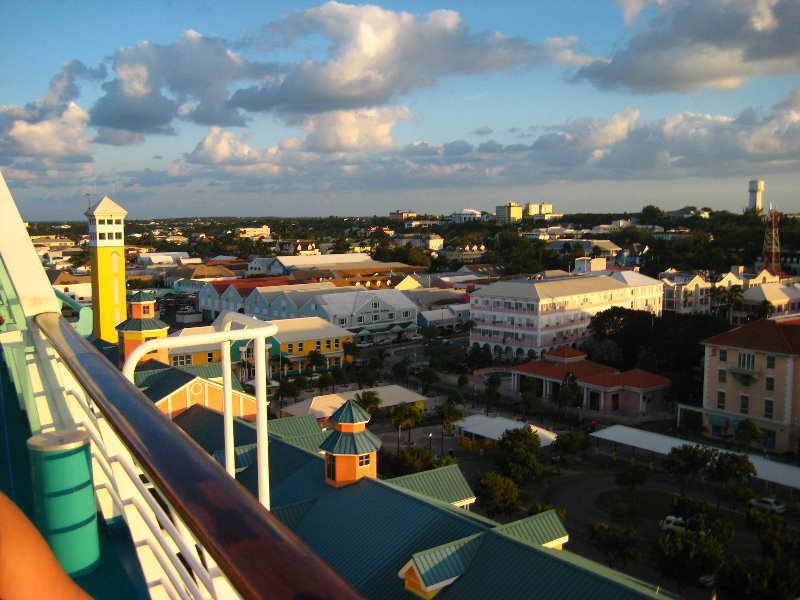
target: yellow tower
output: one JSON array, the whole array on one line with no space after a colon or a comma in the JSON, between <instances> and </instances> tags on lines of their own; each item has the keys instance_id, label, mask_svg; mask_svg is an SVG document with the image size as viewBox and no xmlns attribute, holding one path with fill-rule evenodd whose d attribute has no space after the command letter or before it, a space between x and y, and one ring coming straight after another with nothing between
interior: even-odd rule
<instances>
[{"instance_id":1,"label":"yellow tower","mask_svg":"<svg viewBox=\"0 0 800 600\"><path fill-rule=\"evenodd\" d=\"M98 203L90 207L85 213L89 220L89 245L91 256L92 282L93 338L117 344L118 338L116 326L127 319L124 238L124 218L128 213L108 197L104 197Z\"/></svg>"}]
</instances>

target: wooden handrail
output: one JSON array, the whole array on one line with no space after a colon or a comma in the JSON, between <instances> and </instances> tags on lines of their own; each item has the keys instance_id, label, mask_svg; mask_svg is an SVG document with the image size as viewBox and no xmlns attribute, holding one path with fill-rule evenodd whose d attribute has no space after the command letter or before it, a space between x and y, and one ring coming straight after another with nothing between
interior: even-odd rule
<instances>
[{"instance_id":1,"label":"wooden handrail","mask_svg":"<svg viewBox=\"0 0 800 600\"><path fill-rule=\"evenodd\" d=\"M261 505L167 417L110 362L82 337L57 313L39 313L34 321L110 424L146 475L177 513L243 598L257 600L266 598L355 599L362 597L287 527Z\"/></svg>"}]
</instances>

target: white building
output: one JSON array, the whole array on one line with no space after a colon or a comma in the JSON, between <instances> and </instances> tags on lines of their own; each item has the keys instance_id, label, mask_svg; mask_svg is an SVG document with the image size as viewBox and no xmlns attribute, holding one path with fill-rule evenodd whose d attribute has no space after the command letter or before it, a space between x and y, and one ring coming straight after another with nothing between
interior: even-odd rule
<instances>
[{"instance_id":1,"label":"white building","mask_svg":"<svg viewBox=\"0 0 800 600\"><path fill-rule=\"evenodd\" d=\"M763 194L765 186L765 180L751 180L748 187L749 195L748 209L757 211L759 213L763 211Z\"/></svg>"},{"instance_id":2,"label":"white building","mask_svg":"<svg viewBox=\"0 0 800 600\"><path fill-rule=\"evenodd\" d=\"M470 316L475 325L470 334L470 345L487 347L496 356L523 358L534 352L538 354L564 344L576 345L588 337L588 325L592 315L616 306L637 310L645 310L655 315L661 314L663 287L662 282L633 271L616 271L611 275L584 275L550 279L501 281L479 289L471 295Z\"/></svg>"},{"instance_id":3,"label":"white building","mask_svg":"<svg viewBox=\"0 0 800 600\"><path fill-rule=\"evenodd\" d=\"M481 212L477 210L465 208L454 212L450 215L451 222L460 224L463 223L481 220Z\"/></svg>"},{"instance_id":4,"label":"white building","mask_svg":"<svg viewBox=\"0 0 800 600\"><path fill-rule=\"evenodd\" d=\"M246 238L254 240L258 240L264 238L270 238L271 234L270 226L264 225L260 227L255 227L237 228L233 231L235 235L240 238Z\"/></svg>"},{"instance_id":5,"label":"white building","mask_svg":"<svg viewBox=\"0 0 800 600\"><path fill-rule=\"evenodd\" d=\"M680 272L673 269L659 274L659 279L664 283L664 295L663 310L680 314L707 314L711 313L713 284L709 282L698 274L689 272Z\"/></svg>"}]
</instances>

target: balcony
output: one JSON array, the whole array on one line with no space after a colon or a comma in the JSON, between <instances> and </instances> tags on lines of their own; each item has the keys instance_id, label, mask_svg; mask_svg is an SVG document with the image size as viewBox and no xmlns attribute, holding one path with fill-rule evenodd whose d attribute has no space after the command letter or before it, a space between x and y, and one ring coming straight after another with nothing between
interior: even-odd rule
<instances>
[{"instance_id":1,"label":"balcony","mask_svg":"<svg viewBox=\"0 0 800 600\"><path fill-rule=\"evenodd\" d=\"M30 518L33 493L25 441L33 434L57 430L83 430L89 434L93 485L100 526L100 568L75 580L97 600L132 598L356 598L360 597L309 548L172 423L122 373L61 317L59 302L49 284L8 189L0 175L0 204L5 218L0 223L0 356L3 420L0 426L8 445L8 462L0 472L0 487Z\"/></svg>"}]
</instances>

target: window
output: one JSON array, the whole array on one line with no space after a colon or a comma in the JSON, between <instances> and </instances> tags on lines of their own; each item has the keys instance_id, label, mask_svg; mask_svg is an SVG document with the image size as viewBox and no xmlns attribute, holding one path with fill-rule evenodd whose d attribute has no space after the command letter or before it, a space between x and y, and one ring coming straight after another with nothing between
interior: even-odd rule
<instances>
[{"instance_id":1,"label":"window","mask_svg":"<svg viewBox=\"0 0 800 600\"><path fill-rule=\"evenodd\" d=\"M149 305L146 305L142 306L142 314L148 315L149 313L150 315L150 307Z\"/></svg>"},{"instance_id":2,"label":"window","mask_svg":"<svg viewBox=\"0 0 800 600\"><path fill-rule=\"evenodd\" d=\"M749 396L744 395L740 395L740 413L744 414L748 414L749 410Z\"/></svg>"},{"instance_id":3,"label":"window","mask_svg":"<svg viewBox=\"0 0 800 600\"><path fill-rule=\"evenodd\" d=\"M380 315L378 314L373 314L372 317L372 321L375 322L380 320Z\"/></svg>"},{"instance_id":4,"label":"window","mask_svg":"<svg viewBox=\"0 0 800 600\"><path fill-rule=\"evenodd\" d=\"M356 322L360 324L364 322L364 316L362 315L360 315L356 317Z\"/></svg>"},{"instance_id":5,"label":"window","mask_svg":"<svg viewBox=\"0 0 800 600\"><path fill-rule=\"evenodd\" d=\"M122 223L122 219L118 218L116 219L114 219L114 224L119 225L123 224Z\"/></svg>"},{"instance_id":6,"label":"window","mask_svg":"<svg viewBox=\"0 0 800 600\"><path fill-rule=\"evenodd\" d=\"M726 396L725 391L719 390L717 392L717 409L725 410L725 402Z\"/></svg>"},{"instance_id":7,"label":"window","mask_svg":"<svg viewBox=\"0 0 800 600\"><path fill-rule=\"evenodd\" d=\"M98 239L101 240L105 240L106 238L106 233L99 233L98 235Z\"/></svg>"},{"instance_id":8,"label":"window","mask_svg":"<svg viewBox=\"0 0 800 600\"><path fill-rule=\"evenodd\" d=\"M287 346L287 353L292 354L294 353L294 344L292 343L288 343Z\"/></svg>"},{"instance_id":9,"label":"window","mask_svg":"<svg viewBox=\"0 0 800 600\"><path fill-rule=\"evenodd\" d=\"M114 234L114 238L117 239L122 239L122 235L121 232L115 232Z\"/></svg>"},{"instance_id":10,"label":"window","mask_svg":"<svg viewBox=\"0 0 800 600\"><path fill-rule=\"evenodd\" d=\"M326 454L326 477L330 480L335 480L335 460L333 454Z\"/></svg>"},{"instance_id":11,"label":"window","mask_svg":"<svg viewBox=\"0 0 800 600\"><path fill-rule=\"evenodd\" d=\"M774 377L768 376L765 380L765 387L768 392L774 391Z\"/></svg>"},{"instance_id":12,"label":"window","mask_svg":"<svg viewBox=\"0 0 800 600\"><path fill-rule=\"evenodd\" d=\"M766 361L767 370L768 369L775 369L775 356L767 356Z\"/></svg>"},{"instance_id":13,"label":"window","mask_svg":"<svg viewBox=\"0 0 800 600\"><path fill-rule=\"evenodd\" d=\"M348 320L346 317L340 317L338 320L338 324L341 325L346 325Z\"/></svg>"},{"instance_id":14,"label":"window","mask_svg":"<svg viewBox=\"0 0 800 600\"><path fill-rule=\"evenodd\" d=\"M315 349L316 351L320 351L322 348L322 344L321 340L317 340L315 343Z\"/></svg>"},{"instance_id":15,"label":"window","mask_svg":"<svg viewBox=\"0 0 800 600\"><path fill-rule=\"evenodd\" d=\"M379 302L375 301L374 300L371 304L372 309L379 309L380 305Z\"/></svg>"},{"instance_id":16,"label":"window","mask_svg":"<svg viewBox=\"0 0 800 600\"><path fill-rule=\"evenodd\" d=\"M206 357L207 363L213 363L214 361L214 352L208 352Z\"/></svg>"},{"instance_id":17,"label":"window","mask_svg":"<svg viewBox=\"0 0 800 600\"><path fill-rule=\"evenodd\" d=\"M298 342L297 345L297 349L298 353L302 353L304 350L304 343L302 342Z\"/></svg>"},{"instance_id":18,"label":"window","mask_svg":"<svg viewBox=\"0 0 800 600\"><path fill-rule=\"evenodd\" d=\"M612 399L612 410L615 411L619 410L619 395L619 393L612 394L611 401Z\"/></svg>"},{"instance_id":19,"label":"window","mask_svg":"<svg viewBox=\"0 0 800 600\"><path fill-rule=\"evenodd\" d=\"M395 313L393 312L389 312L387 316L388 319L390 320L394 320L395 318Z\"/></svg>"},{"instance_id":20,"label":"window","mask_svg":"<svg viewBox=\"0 0 800 600\"><path fill-rule=\"evenodd\" d=\"M359 467L363 467L369 465L370 463L370 456L369 454L365 454L363 455L359 455L358 459L359 461Z\"/></svg>"},{"instance_id":21,"label":"window","mask_svg":"<svg viewBox=\"0 0 800 600\"><path fill-rule=\"evenodd\" d=\"M774 401L771 399L764 399L764 418L771 419L773 418L773 407Z\"/></svg>"},{"instance_id":22,"label":"window","mask_svg":"<svg viewBox=\"0 0 800 600\"><path fill-rule=\"evenodd\" d=\"M326 350L330 350L331 348L331 341L332 340L329 339L325 340L325 348Z\"/></svg>"},{"instance_id":23,"label":"window","mask_svg":"<svg viewBox=\"0 0 800 600\"><path fill-rule=\"evenodd\" d=\"M335 340L334 338L334 347L335 349L339 349L340 345L340 341L337 337Z\"/></svg>"},{"instance_id":24,"label":"window","mask_svg":"<svg viewBox=\"0 0 800 600\"><path fill-rule=\"evenodd\" d=\"M402 311L402 318L409 318L411 314L411 312L409 311Z\"/></svg>"},{"instance_id":25,"label":"window","mask_svg":"<svg viewBox=\"0 0 800 600\"><path fill-rule=\"evenodd\" d=\"M749 387L750 385L751 380L750 376L745 374L740 376L741 382L741 386L744 387Z\"/></svg>"},{"instance_id":26,"label":"window","mask_svg":"<svg viewBox=\"0 0 800 600\"><path fill-rule=\"evenodd\" d=\"M718 372L718 382L721 383L725 383L726 381L726 370L724 369L719 369Z\"/></svg>"},{"instance_id":27,"label":"window","mask_svg":"<svg viewBox=\"0 0 800 600\"><path fill-rule=\"evenodd\" d=\"M720 362L726 362L727 360L727 349L720 349L719 352L719 358Z\"/></svg>"},{"instance_id":28,"label":"window","mask_svg":"<svg viewBox=\"0 0 800 600\"><path fill-rule=\"evenodd\" d=\"M191 355L187 354L182 355L176 355L172 357L172 366L182 366L191 365Z\"/></svg>"},{"instance_id":29,"label":"window","mask_svg":"<svg viewBox=\"0 0 800 600\"><path fill-rule=\"evenodd\" d=\"M740 352L738 358L738 364L739 368L752 370L754 369L755 355L742 352Z\"/></svg>"}]
</instances>

